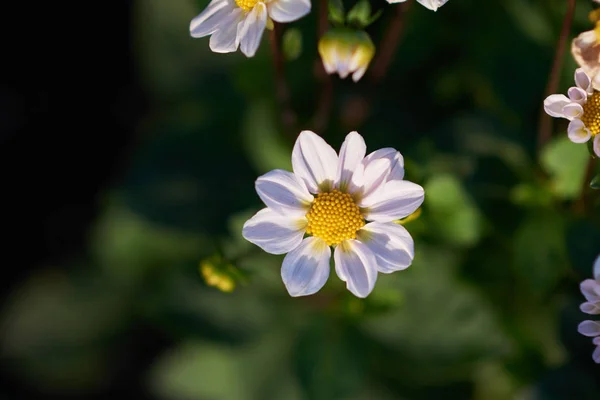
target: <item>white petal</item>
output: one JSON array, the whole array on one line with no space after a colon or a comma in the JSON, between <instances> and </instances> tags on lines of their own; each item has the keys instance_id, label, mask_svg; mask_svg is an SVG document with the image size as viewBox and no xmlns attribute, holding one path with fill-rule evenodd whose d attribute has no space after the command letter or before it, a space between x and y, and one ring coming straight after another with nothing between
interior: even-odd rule
<instances>
[{"instance_id":1,"label":"white petal","mask_svg":"<svg viewBox=\"0 0 600 400\"><path fill-rule=\"evenodd\" d=\"M387 223L371 222L364 226L357 234L358 239L365 244L373 253L377 260L377 271L384 273L390 273L396 271L405 269L410 266L414 257L414 241L406 229L402 226L392 222Z\"/></svg>"},{"instance_id":2,"label":"white petal","mask_svg":"<svg viewBox=\"0 0 600 400\"><path fill-rule=\"evenodd\" d=\"M547 114L553 117L560 118L564 118L563 107L572 102L566 96L559 94L555 94L547 97L544 101L544 109Z\"/></svg>"},{"instance_id":3,"label":"white petal","mask_svg":"<svg viewBox=\"0 0 600 400\"><path fill-rule=\"evenodd\" d=\"M390 163L391 170L389 175L388 180L402 180L404 177L404 161L403 157L400 152L392 148L382 148L371 153L364 159L367 164L377 159L388 159Z\"/></svg>"},{"instance_id":4,"label":"white petal","mask_svg":"<svg viewBox=\"0 0 600 400\"><path fill-rule=\"evenodd\" d=\"M593 340L593 344L598 345L596 346L600 346L600 336L596 337Z\"/></svg>"},{"instance_id":5,"label":"white petal","mask_svg":"<svg viewBox=\"0 0 600 400\"><path fill-rule=\"evenodd\" d=\"M354 72L352 76L352 80L355 82L358 82L362 77L365 73L368 67L368 65L366 65L364 66L359 68Z\"/></svg>"},{"instance_id":6,"label":"white petal","mask_svg":"<svg viewBox=\"0 0 600 400\"><path fill-rule=\"evenodd\" d=\"M386 0L389 4L402 3L406 1L407 0Z\"/></svg>"},{"instance_id":7,"label":"white petal","mask_svg":"<svg viewBox=\"0 0 600 400\"><path fill-rule=\"evenodd\" d=\"M598 281L600 281L600 255L596 258L593 269L594 278Z\"/></svg>"},{"instance_id":8,"label":"white petal","mask_svg":"<svg viewBox=\"0 0 600 400\"><path fill-rule=\"evenodd\" d=\"M234 8L224 19L218 30L214 32L211 36L209 44L212 51L218 53L227 53L236 51L238 47L237 38L237 27L242 18L243 12L240 8Z\"/></svg>"},{"instance_id":9,"label":"white petal","mask_svg":"<svg viewBox=\"0 0 600 400\"><path fill-rule=\"evenodd\" d=\"M437 11L438 8L445 4L448 0L417 0L418 2L427 8L433 11Z\"/></svg>"},{"instance_id":10,"label":"white petal","mask_svg":"<svg viewBox=\"0 0 600 400\"><path fill-rule=\"evenodd\" d=\"M295 249L286 255L283 262L281 272L283 281L290 295L294 297L314 294L323 287L329 277L331 250L322 239L314 237L308 237Z\"/></svg>"},{"instance_id":11,"label":"white petal","mask_svg":"<svg viewBox=\"0 0 600 400\"><path fill-rule=\"evenodd\" d=\"M377 278L376 259L374 255L366 245L356 240L346 240L336 247L334 254L335 266L336 272L340 279L346 282L347 289L356 296L362 298L366 297L373 289Z\"/></svg>"},{"instance_id":12,"label":"white petal","mask_svg":"<svg viewBox=\"0 0 600 400\"><path fill-rule=\"evenodd\" d=\"M575 70L574 78L576 85L587 93L592 94L593 90L591 81L590 77L586 74L582 68L579 68ZM594 39L594 43L595 42L596 38L595 32L593 35Z\"/></svg>"},{"instance_id":13,"label":"white petal","mask_svg":"<svg viewBox=\"0 0 600 400\"><path fill-rule=\"evenodd\" d=\"M597 346L592 355L592 357L595 363L600 364L600 343L598 343Z\"/></svg>"},{"instance_id":14,"label":"white petal","mask_svg":"<svg viewBox=\"0 0 600 400\"><path fill-rule=\"evenodd\" d=\"M577 103L582 105L586 103L587 99L587 92L584 90L578 87L570 87L568 91L568 96L570 100Z\"/></svg>"},{"instance_id":15,"label":"white petal","mask_svg":"<svg viewBox=\"0 0 600 400\"><path fill-rule=\"evenodd\" d=\"M578 327L578 332L586 336L591 337L599 336L600 334L600 322L587 320L580 323Z\"/></svg>"},{"instance_id":16,"label":"white petal","mask_svg":"<svg viewBox=\"0 0 600 400\"><path fill-rule=\"evenodd\" d=\"M564 117L570 120L577 118L579 118L583 113L583 108L580 104L572 102L569 102L571 103L565 105L562 110L563 112Z\"/></svg>"},{"instance_id":17,"label":"white petal","mask_svg":"<svg viewBox=\"0 0 600 400\"><path fill-rule=\"evenodd\" d=\"M596 134L593 143L593 150L597 157L600 157L600 134Z\"/></svg>"},{"instance_id":18,"label":"white petal","mask_svg":"<svg viewBox=\"0 0 600 400\"><path fill-rule=\"evenodd\" d=\"M595 302L600 301L600 283L594 280L590 279L585 279L580 285L580 289L587 301L591 302Z\"/></svg>"},{"instance_id":19,"label":"white petal","mask_svg":"<svg viewBox=\"0 0 600 400\"><path fill-rule=\"evenodd\" d=\"M204 11L193 19L190 24L190 34L192 37L199 38L211 34L217 30L227 16L234 8L233 2L226 0L212 0Z\"/></svg>"},{"instance_id":20,"label":"white petal","mask_svg":"<svg viewBox=\"0 0 600 400\"><path fill-rule=\"evenodd\" d=\"M363 173L362 178L361 176L362 187L359 198L359 204L370 204L372 201L372 196L380 196L379 190L383 190L384 187L390 172L390 161L384 158L380 158L369 162Z\"/></svg>"},{"instance_id":21,"label":"white petal","mask_svg":"<svg viewBox=\"0 0 600 400\"><path fill-rule=\"evenodd\" d=\"M253 57L258 49L266 24L267 18L267 12L266 5L262 2L258 2L254 7L238 25L237 40L240 45L240 51L248 57Z\"/></svg>"},{"instance_id":22,"label":"white petal","mask_svg":"<svg viewBox=\"0 0 600 400\"><path fill-rule=\"evenodd\" d=\"M580 306L580 310L585 313L593 315L597 315L600 314L600 301L595 303L591 302L582 303Z\"/></svg>"},{"instance_id":23,"label":"white petal","mask_svg":"<svg viewBox=\"0 0 600 400\"><path fill-rule=\"evenodd\" d=\"M310 12L311 6L310 0L273 0L268 5L268 11L269 15L274 21L284 23L291 22L299 19L306 15Z\"/></svg>"},{"instance_id":24,"label":"white petal","mask_svg":"<svg viewBox=\"0 0 600 400\"><path fill-rule=\"evenodd\" d=\"M270 208L282 214L296 214L305 215L314 198L308 191L303 181L291 172L282 170L273 170L259 177L256 181L255 185L257 193L263 202Z\"/></svg>"},{"instance_id":25,"label":"white petal","mask_svg":"<svg viewBox=\"0 0 600 400\"><path fill-rule=\"evenodd\" d=\"M319 186L329 189L333 187L333 184L336 177L338 162L338 157L334 149L321 138L313 132L309 131L302 131L298 137L294 146L292 154L292 162L294 173L299 177L304 180L310 192L315 193L319 192Z\"/></svg>"},{"instance_id":26,"label":"white petal","mask_svg":"<svg viewBox=\"0 0 600 400\"><path fill-rule=\"evenodd\" d=\"M571 141L575 143L585 143L590 139L591 135L590 131L585 126L583 122L579 119L575 119L569 122L568 129L568 136Z\"/></svg>"},{"instance_id":27,"label":"white petal","mask_svg":"<svg viewBox=\"0 0 600 400\"><path fill-rule=\"evenodd\" d=\"M423 203L424 197L424 191L422 187L414 183L407 181L391 181L386 183L383 190L378 192L378 196L369 196L372 203L367 205L364 214L366 219L370 221L385 222L389 222L406 217L412 213Z\"/></svg>"},{"instance_id":28,"label":"white petal","mask_svg":"<svg viewBox=\"0 0 600 400\"><path fill-rule=\"evenodd\" d=\"M275 254L284 254L298 247L302 241L307 222L305 218L301 217L291 217L282 215L268 208L264 208L257 213L245 223L242 230L242 234L245 239L258 246L268 253Z\"/></svg>"},{"instance_id":29,"label":"white petal","mask_svg":"<svg viewBox=\"0 0 600 400\"><path fill-rule=\"evenodd\" d=\"M337 177L334 185L342 191L348 191L353 194L355 188L351 187L352 178L359 165L362 169L362 162L366 152L366 145L362 136L355 131L353 131L347 135L341 147L337 172Z\"/></svg>"}]
</instances>

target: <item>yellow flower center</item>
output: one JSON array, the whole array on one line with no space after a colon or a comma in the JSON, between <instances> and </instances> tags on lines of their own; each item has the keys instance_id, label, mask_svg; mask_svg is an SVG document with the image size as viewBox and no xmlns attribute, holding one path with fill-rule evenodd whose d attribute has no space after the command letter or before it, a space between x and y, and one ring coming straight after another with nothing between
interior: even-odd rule
<instances>
[{"instance_id":1,"label":"yellow flower center","mask_svg":"<svg viewBox=\"0 0 600 400\"><path fill-rule=\"evenodd\" d=\"M258 2L260 0L235 0L235 3L246 12L247 12L251 11Z\"/></svg>"},{"instance_id":2,"label":"yellow flower center","mask_svg":"<svg viewBox=\"0 0 600 400\"><path fill-rule=\"evenodd\" d=\"M594 92L590 97L589 95L586 102L583 106L583 114L581 117L581 119L584 124L590 131L592 135L600 134L600 92Z\"/></svg>"},{"instance_id":3,"label":"yellow flower center","mask_svg":"<svg viewBox=\"0 0 600 400\"><path fill-rule=\"evenodd\" d=\"M306 216L308 223L306 232L325 241L329 246L341 243L345 240L356 238L356 232L366 224L359 208L348 193L343 193L335 189L333 191L318 194Z\"/></svg>"}]
</instances>

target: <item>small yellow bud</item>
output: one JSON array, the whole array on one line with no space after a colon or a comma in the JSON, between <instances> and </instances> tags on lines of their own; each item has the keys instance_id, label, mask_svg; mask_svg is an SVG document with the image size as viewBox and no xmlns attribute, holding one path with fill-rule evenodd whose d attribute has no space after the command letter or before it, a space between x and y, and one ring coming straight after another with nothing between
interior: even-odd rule
<instances>
[{"instance_id":1,"label":"small yellow bud","mask_svg":"<svg viewBox=\"0 0 600 400\"><path fill-rule=\"evenodd\" d=\"M224 264L220 257L215 257L203 260L200 264L200 272L208 286L214 287L224 292L231 292L235 289L236 283L231 273L227 271L233 271L234 267L229 264Z\"/></svg>"},{"instance_id":2,"label":"small yellow bud","mask_svg":"<svg viewBox=\"0 0 600 400\"><path fill-rule=\"evenodd\" d=\"M352 73L352 78L354 82L360 80L366 71L370 62L375 54L375 47L369 36L366 32L344 28L330 29L326 34L321 37L318 46L319 53L322 59L324 68L328 74L337 73L343 79Z\"/></svg>"}]
</instances>

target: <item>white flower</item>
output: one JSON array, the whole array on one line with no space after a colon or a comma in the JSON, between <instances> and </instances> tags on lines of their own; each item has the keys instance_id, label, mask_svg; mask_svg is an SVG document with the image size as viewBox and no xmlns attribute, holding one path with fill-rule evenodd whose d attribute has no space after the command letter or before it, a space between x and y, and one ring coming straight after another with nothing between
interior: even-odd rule
<instances>
[{"instance_id":1,"label":"white flower","mask_svg":"<svg viewBox=\"0 0 600 400\"><path fill-rule=\"evenodd\" d=\"M600 157L600 144L599 140L600 126L600 92L593 90L592 83L590 78L581 67L575 71L575 80L576 86L569 88L568 93L568 97L561 94L554 94L547 97L544 101L544 109L547 114L553 117L568 119L570 122L568 126L568 136L571 141L575 143L584 143L594 137L593 147L596 155Z\"/></svg>"},{"instance_id":2,"label":"white flower","mask_svg":"<svg viewBox=\"0 0 600 400\"><path fill-rule=\"evenodd\" d=\"M248 57L254 56L261 40L265 27L272 26L273 21L284 23L294 21L308 14L311 8L310 0L212 0L205 10L193 19L190 24L190 33L192 37L198 38L211 35L209 44L212 51L219 53L227 53L236 51L239 45L242 52Z\"/></svg>"},{"instance_id":3,"label":"white flower","mask_svg":"<svg viewBox=\"0 0 600 400\"><path fill-rule=\"evenodd\" d=\"M335 28L330 30L319 40L318 49L320 55L322 59L324 68L329 75L337 72L341 79L345 79L351 72L354 83L360 80L365 73L375 53L375 47L367 33L363 31L352 30L345 28Z\"/></svg>"},{"instance_id":4,"label":"white flower","mask_svg":"<svg viewBox=\"0 0 600 400\"><path fill-rule=\"evenodd\" d=\"M600 314L600 254L595 261L593 271L594 275L594 279L588 279L582 282L580 286L582 292L587 301L580 306L581 311L588 314L596 315ZM578 327L579 333L589 337L594 337L593 343L597 346L593 354L593 358L596 363L600 363L600 322L587 320L589 321L583 321Z\"/></svg>"},{"instance_id":5,"label":"white flower","mask_svg":"<svg viewBox=\"0 0 600 400\"><path fill-rule=\"evenodd\" d=\"M425 7L433 11L437 11L437 9L445 4L448 0L416 0ZM387 2L392 4L395 3L405 2L407 0L387 0Z\"/></svg>"},{"instance_id":6,"label":"white flower","mask_svg":"<svg viewBox=\"0 0 600 400\"><path fill-rule=\"evenodd\" d=\"M581 283L580 288L582 293L587 301L580 306L581 311L588 314L596 315L600 314L600 256L598 256L595 262L594 267L594 279L587 279Z\"/></svg>"},{"instance_id":7,"label":"white flower","mask_svg":"<svg viewBox=\"0 0 600 400\"><path fill-rule=\"evenodd\" d=\"M593 344L597 346L593 353L592 357L595 362L600 364L600 322L596 321L587 320L579 324L578 329L579 333L589 337L594 337Z\"/></svg>"},{"instance_id":8,"label":"white flower","mask_svg":"<svg viewBox=\"0 0 600 400\"><path fill-rule=\"evenodd\" d=\"M347 135L339 154L320 137L311 131L302 131L297 139L292 154L293 172L274 170L256 179L257 194L267 206L245 223L242 234L246 239L272 254L287 254L283 261L281 273L284 284L291 296L311 295L321 289L329 277L332 248L336 274L346 283L348 290L358 297L365 297L373 290L378 272L389 273L407 268L414 258L414 242L404 226L392 222L412 214L424 201L424 191L421 186L404 180L404 164L402 155L393 148L380 149L366 156L366 146L362 136L355 131Z\"/></svg>"}]
</instances>

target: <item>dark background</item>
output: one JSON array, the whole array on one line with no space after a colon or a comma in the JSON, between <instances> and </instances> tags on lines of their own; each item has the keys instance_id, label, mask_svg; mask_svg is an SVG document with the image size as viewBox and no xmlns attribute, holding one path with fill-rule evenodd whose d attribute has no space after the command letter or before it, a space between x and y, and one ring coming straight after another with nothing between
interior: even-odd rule
<instances>
[{"instance_id":1,"label":"dark background","mask_svg":"<svg viewBox=\"0 0 600 400\"><path fill-rule=\"evenodd\" d=\"M536 151L536 128L547 77L565 5L531 0L499 1L451 0L435 14L414 3L406 15L406 30L388 74L377 84L366 77L357 84L333 78L333 99L326 125L313 118L327 86L316 65L317 5L307 18L289 25L302 31L304 44L300 58L286 63L286 76L298 122L292 131L281 116L267 36L255 58L209 53L207 39L189 39L188 23L206 4L180 1L172 4L127 2L60 9L53 4L19 5L23 24L5 25L0 100L0 158L3 181L4 259L0 399L101 399L123 394L145 399L230 398L403 398L510 399L523 394L542 399L597 399L599 368L591 361L591 341L576 333L576 325L587 316L579 312L579 281L591 277L592 263L600 248L598 193L591 192L580 206L587 155L562 142L546 157L572 160L564 170ZM337 149L347 131L356 129L364 135L370 150L393 145L405 154L408 178L425 186L427 196L422 217L408 225L418 250L414 266L405 272L379 278L375 293L365 302L352 299L337 281L309 299L289 299L278 277L279 257L260 254L239 243L239 225L261 206L252 186L255 177L275 167L289 168L289 150L299 129L317 129ZM233 265L251 276L230 295L204 284L197 263L222 249L227 259L246 259ZM227 387L243 387L245 365L269 365L274 356L286 379L257 377L253 392L243 397ZM398 6L373 1L385 14L368 29L377 47ZM592 28L586 20L591 2L579 1L572 36ZM560 92L572 84L573 61L566 54ZM163 359L171 351L189 354L190 366ZM564 122L556 122L556 138L564 137ZM429 319L437 323L412 331ZM256 355L246 349L256 343Z\"/></svg>"}]
</instances>

